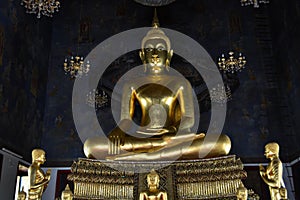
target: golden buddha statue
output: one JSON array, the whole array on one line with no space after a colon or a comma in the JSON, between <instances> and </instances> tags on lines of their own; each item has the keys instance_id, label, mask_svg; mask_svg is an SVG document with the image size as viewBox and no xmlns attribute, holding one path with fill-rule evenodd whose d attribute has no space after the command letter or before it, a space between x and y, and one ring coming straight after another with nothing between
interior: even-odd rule
<instances>
[{"instance_id":1,"label":"golden buddha statue","mask_svg":"<svg viewBox=\"0 0 300 200\"><path fill-rule=\"evenodd\" d=\"M247 188L246 188L241 184L237 189L237 200L247 200L248 196L248 192Z\"/></svg>"},{"instance_id":2,"label":"golden buddha statue","mask_svg":"<svg viewBox=\"0 0 300 200\"><path fill-rule=\"evenodd\" d=\"M40 167L40 165L45 163L44 162L46 161L45 156L45 151L41 149L34 149L32 152L32 163L29 168L28 170L29 178L28 200L41 200L43 192L45 191L50 180L50 177L51 171L49 168L45 174Z\"/></svg>"},{"instance_id":3,"label":"golden buddha statue","mask_svg":"<svg viewBox=\"0 0 300 200\"><path fill-rule=\"evenodd\" d=\"M159 27L158 20L155 13L153 23L153 27L142 40L140 57L145 67L146 76L136 78L127 82L124 87L121 105L121 119L117 127L112 130L109 134L108 139L98 136L87 139L84 144L84 153L88 158L92 158L114 160L156 160L185 159L194 159L203 157L199 153L206 153L206 158L227 155L231 147L231 142L228 136L221 134L215 134L219 139L215 142L204 141L205 133L194 133L190 131L194 124L194 109L192 92L192 88L189 82L185 78L174 76L169 73L169 67L173 52L169 38L165 34ZM135 103L139 104L141 108L142 116L139 124L140 128L130 135L130 131L134 125L133 118L136 111L135 107ZM208 135L213 136L213 134Z\"/></svg>"},{"instance_id":4,"label":"golden buddha statue","mask_svg":"<svg viewBox=\"0 0 300 200\"><path fill-rule=\"evenodd\" d=\"M71 190L70 189L69 185L67 184L64 190L63 192L62 190L61 199L62 200L72 200L73 198L73 194Z\"/></svg>"},{"instance_id":5,"label":"golden buddha statue","mask_svg":"<svg viewBox=\"0 0 300 200\"><path fill-rule=\"evenodd\" d=\"M17 200L26 200L26 196L27 196L26 192L24 191L24 187L22 187L22 190L18 192L18 195Z\"/></svg>"},{"instance_id":6,"label":"golden buddha statue","mask_svg":"<svg viewBox=\"0 0 300 200\"><path fill-rule=\"evenodd\" d=\"M151 170L151 171L147 176L148 191L141 192L139 198L139 200L167 200L167 193L158 189L159 185L159 183L160 179L158 174L157 174L155 170Z\"/></svg>"},{"instance_id":7,"label":"golden buddha statue","mask_svg":"<svg viewBox=\"0 0 300 200\"><path fill-rule=\"evenodd\" d=\"M282 163L279 158L279 146L278 144L273 142L274 143L268 143L265 147L265 154L266 158L270 159L270 162L266 168L264 168L261 164L259 167L260 171L260 175L265 183L269 186L270 194L272 200L275 200L286 199L286 191L284 195L282 191L286 189L285 188L281 188L281 183L283 182L282 178L283 172L283 168Z\"/></svg>"}]
</instances>

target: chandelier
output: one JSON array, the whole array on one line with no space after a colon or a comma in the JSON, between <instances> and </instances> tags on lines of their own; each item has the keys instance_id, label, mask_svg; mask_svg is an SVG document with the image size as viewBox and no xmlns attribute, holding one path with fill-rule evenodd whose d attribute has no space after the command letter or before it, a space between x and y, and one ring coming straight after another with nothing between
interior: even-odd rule
<instances>
[{"instance_id":1,"label":"chandelier","mask_svg":"<svg viewBox=\"0 0 300 200\"><path fill-rule=\"evenodd\" d=\"M26 7L26 12L32 14L32 13L37 14L37 18L41 18L41 14L50 17L52 17L52 15L55 11L58 12L58 8L60 7L60 2L56 0L22 0L21 5L24 5L25 9Z\"/></svg>"},{"instance_id":2,"label":"chandelier","mask_svg":"<svg viewBox=\"0 0 300 200\"><path fill-rule=\"evenodd\" d=\"M97 89L96 91L95 89L91 91L86 95L86 103L91 107L96 109L96 110L108 105L109 98L105 91L102 91L102 92Z\"/></svg>"},{"instance_id":3,"label":"chandelier","mask_svg":"<svg viewBox=\"0 0 300 200\"><path fill-rule=\"evenodd\" d=\"M259 4L265 3L263 4L269 3L269 0L241 0L240 3L241 1L241 6L245 6L252 5L256 8L260 7L259 6Z\"/></svg>"},{"instance_id":4,"label":"chandelier","mask_svg":"<svg viewBox=\"0 0 300 200\"><path fill-rule=\"evenodd\" d=\"M71 57L68 63L68 59L66 58L63 65L64 66L64 70L66 74L70 73L71 78L74 78L81 77L84 73L86 76L90 69L90 64L88 60L85 64L83 57L79 56L71 56Z\"/></svg>"},{"instance_id":5,"label":"chandelier","mask_svg":"<svg viewBox=\"0 0 300 200\"><path fill-rule=\"evenodd\" d=\"M221 57L221 58L218 59L218 64L221 71L234 73L235 72L241 71L245 66L246 62L245 56L242 56L241 52L240 54L239 52L239 57L237 58L234 57L234 52L231 51L228 53L230 58L226 59L223 53Z\"/></svg>"},{"instance_id":6,"label":"chandelier","mask_svg":"<svg viewBox=\"0 0 300 200\"><path fill-rule=\"evenodd\" d=\"M175 1L176 0L134 0L137 2L147 6L152 6L154 7L167 5Z\"/></svg>"},{"instance_id":7,"label":"chandelier","mask_svg":"<svg viewBox=\"0 0 300 200\"><path fill-rule=\"evenodd\" d=\"M223 104L227 103L231 98L231 91L228 85L224 87L219 84L218 83L217 87L213 87L210 91L210 96L211 102L213 102Z\"/></svg>"}]
</instances>

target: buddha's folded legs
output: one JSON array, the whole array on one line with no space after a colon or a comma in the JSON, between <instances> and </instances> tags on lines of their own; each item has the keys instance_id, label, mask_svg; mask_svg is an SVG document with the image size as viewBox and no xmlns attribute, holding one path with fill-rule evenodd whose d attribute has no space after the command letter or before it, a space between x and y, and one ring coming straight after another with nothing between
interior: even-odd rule
<instances>
[{"instance_id":1,"label":"buddha's folded legs","mask_svg":"<svg viewBox=\"0 0 300 200\"><path fill-rule=\"evenodd\" d=\"M192 159L214 157L227 155L229 152L231 147L231 143L229 137L223 134L219 135L215 134L209 134L209 136L199 138L193 141L183 141L175 146L171 144L160 148L158 146L155 150L149 143L149 139L144 139L145 143L146 144L150 145L148 151L146 149L143 151L122 151L117 155L113 155L109 154L110 143L107 138L99 138L101 137L92 138L87 141L86 142L84 147L85 155L90 158L104 159L115 160L167 160L180 158L183 159Z\"/></svg>"},{"instance_id":2,"label":"buddha's folded legs","mask_svg":"<svg viewBox=\"0 0 300 200\"><path fill-rule=\"evenodd\" d=\"M175 146L169 147L167 146L159 150L154 152L142 153L130 153L122 155L122 154L114 156L109 158L112 160L171 160L180 158L181 159L191 159L206 158L222 156L226 155L229 153L231 146L231 142L228 136L221 134L222 135L216 134L210 134L210 137L206 139L202 138L197 139L192 142L184 142Z\"/></svg>"},{"instance_id":3,"label":"buddha's folded legs","mask_svg":"<svg viewBox=\"0 0 300 200\"><path fill-rule=\"evenodd\" d=\"M125 141L123 145L121 142L115 139L111 140L105 137L97 136L96 137L90 138L84 143L84 152L85 154L88 158L105 159L109 156L119 155L126 156L124 155L135 153L135 154L140 153L157 151L157 150L162 148L162 147L166 146L166 142L165 142L160 138L136 138L129 136L125 137Z\"/></svg>"}]
</instances>

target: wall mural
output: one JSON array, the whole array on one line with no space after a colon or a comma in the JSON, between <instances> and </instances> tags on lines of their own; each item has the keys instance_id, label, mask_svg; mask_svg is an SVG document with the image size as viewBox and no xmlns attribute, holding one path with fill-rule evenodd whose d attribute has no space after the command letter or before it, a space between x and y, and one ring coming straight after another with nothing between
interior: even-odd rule
<instances>
[{"instance_id":1,"label":"wall mural","mask_svg":"<svg viewBox=\"0 0 300 200\"><path fill-rule=\"evenodd\" d=\"M269 91L264 82L266 78L260 60L263 55L256 37L254 16L259 11L240 6L239 2L218 0L213 2L192 0L187 2L177 1L169 5L157 8L161 26L179 31L195 39L205 48L215 61L224 52L231 50L241 51L246 55L248 62L245 70L237 74L223 74L223 77L233 92L232 100L228 102L227 118L223 132L231 137L233 145L232 152L246 160L256 160L263 159L262 148L269 140L279 141L281 129L278 125L280 116L276 119L270 118L274 113L269 112L273 105L271 100L267 97ZM62 65L65 55L71 52L87 55L91 49L107 38L117 33L133 28L149 26L152 20L153 9L129 0L117 2L100 2L95 0L83 5L81 16L74 15L80 6L80 1L65 2L64 6L69 7L54 18L53 27L49 72L42 144L47 152L49 161L71 161L76 158L83 156L81 141L77 135L72 116L71 102L73 82L63 71ZM140 63L137 52L132 52L121 57L112 63L105 73L101 83L102 88L111 91L115 83L123 73ZM186 76L191 82L194 88L199 88L203 82L201 77L193 72L193 68L185 61L176 55L172 61L172 65ZM210 117L210 104L208 92L205 88L198 95L201 108L200 130L206 130ZM105 131L109 132L115 125L108 107L98 111L97 115L100 123ZM81 40L78 47L77 37ZM283 148L283 152L288 151Z\"/></svg>"}]
</instances>

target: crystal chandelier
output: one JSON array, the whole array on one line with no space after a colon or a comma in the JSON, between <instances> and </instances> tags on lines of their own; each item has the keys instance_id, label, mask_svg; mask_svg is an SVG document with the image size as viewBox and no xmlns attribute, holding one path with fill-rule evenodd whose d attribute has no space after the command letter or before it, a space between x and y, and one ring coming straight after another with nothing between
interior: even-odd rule
<instances>
[{"instance_id":1,"label":"crystal chandelier","mask_svg":"<svg viewBox=\"0 0 300 200\"><path fill-rule=\"evenodd\" d=\"M234 57L234 52L231 51L228 53L230 58L226 59L223 53L221 57L218 61L219 68L221 71L234 73L235 72L241 71L241 69L243 69L246 63L246 60L244 55L243 57L241 53L239 53L239 57L237 58Z\"/></svg>"},{"instance_id":2,"label":"crystal chandelier","mask_svg":"<svg viewBox=\"0 0 300 200\"><path fill-rule=\"evenodd\" d=\"M224 87L219 84L218 83L217 87L213 87L210 91L210 98L212 102L223 104L227 103L231 98L231 91L228 85Z\"/></svg>"},{"instance_id":3,"label":"crystal chandelier","mask_svg":"<svg viewBox=\"0 0 300 200\"><path fill-rule=\"evenodd\" d=\"M70 73L71 78L74 78L81 77L84 73L86 76L90 69L90 64L88 60L85 64L83 57L79 56L71 56L71 57L68 63L68 59L66 58L63 65L64 66L64 70L66 74Z\"/></svg>"},{"instance_id":4,"label":"crystal chandelier","mask_svg":"<svg viewBox=\"0 0 300 200\"><path fill-rule=\"evenodd\" d=\"M242 0L240 1L242 6L245 6L252 5L256 8L260 7L259 6L259 4L265 3L263 4L269 3L269 0Z\"/></svg>"},{"instance_id":5,"label":"crystal chandelier","mask_svg":"<svg viewBox=\"0 0 300 200\"><path fill-rule=\"evenodd\" d=\"M24 5L25 9L26 7L26 12L31 14L32 13L37 14L37 18L41 18L41 14L50 17L52 17L52 15L55 11L58 12L58 8L60 7L60 2L56 0L22 0L21 5Z\"/></svg>"},{"instance_id":6,"label":"crystal chandelier","mask_svg":"<svg viewBox=\"0 0 300 200\"><path fill-rule=\"evenodd\" d=\"M93 89L95 90L89 92L86 96L86 101L87 105L88 105L93 108L98 109L103 108L103 107L108 105L108 103L109 99L107 94L103 90L102 92L97 89L98 90Z\"/></svg>"},{"instance_id":7,"label":"crystal chandelier","mask_svg":"<svg viewBox=\"0 0 300 200\"><path fill-rule=\"evenodd\" d=\"M137 2L147 6L152 6L154 7L167 5L175 1L176 0L134 0Z\"/></svg>"}]
</instances>

